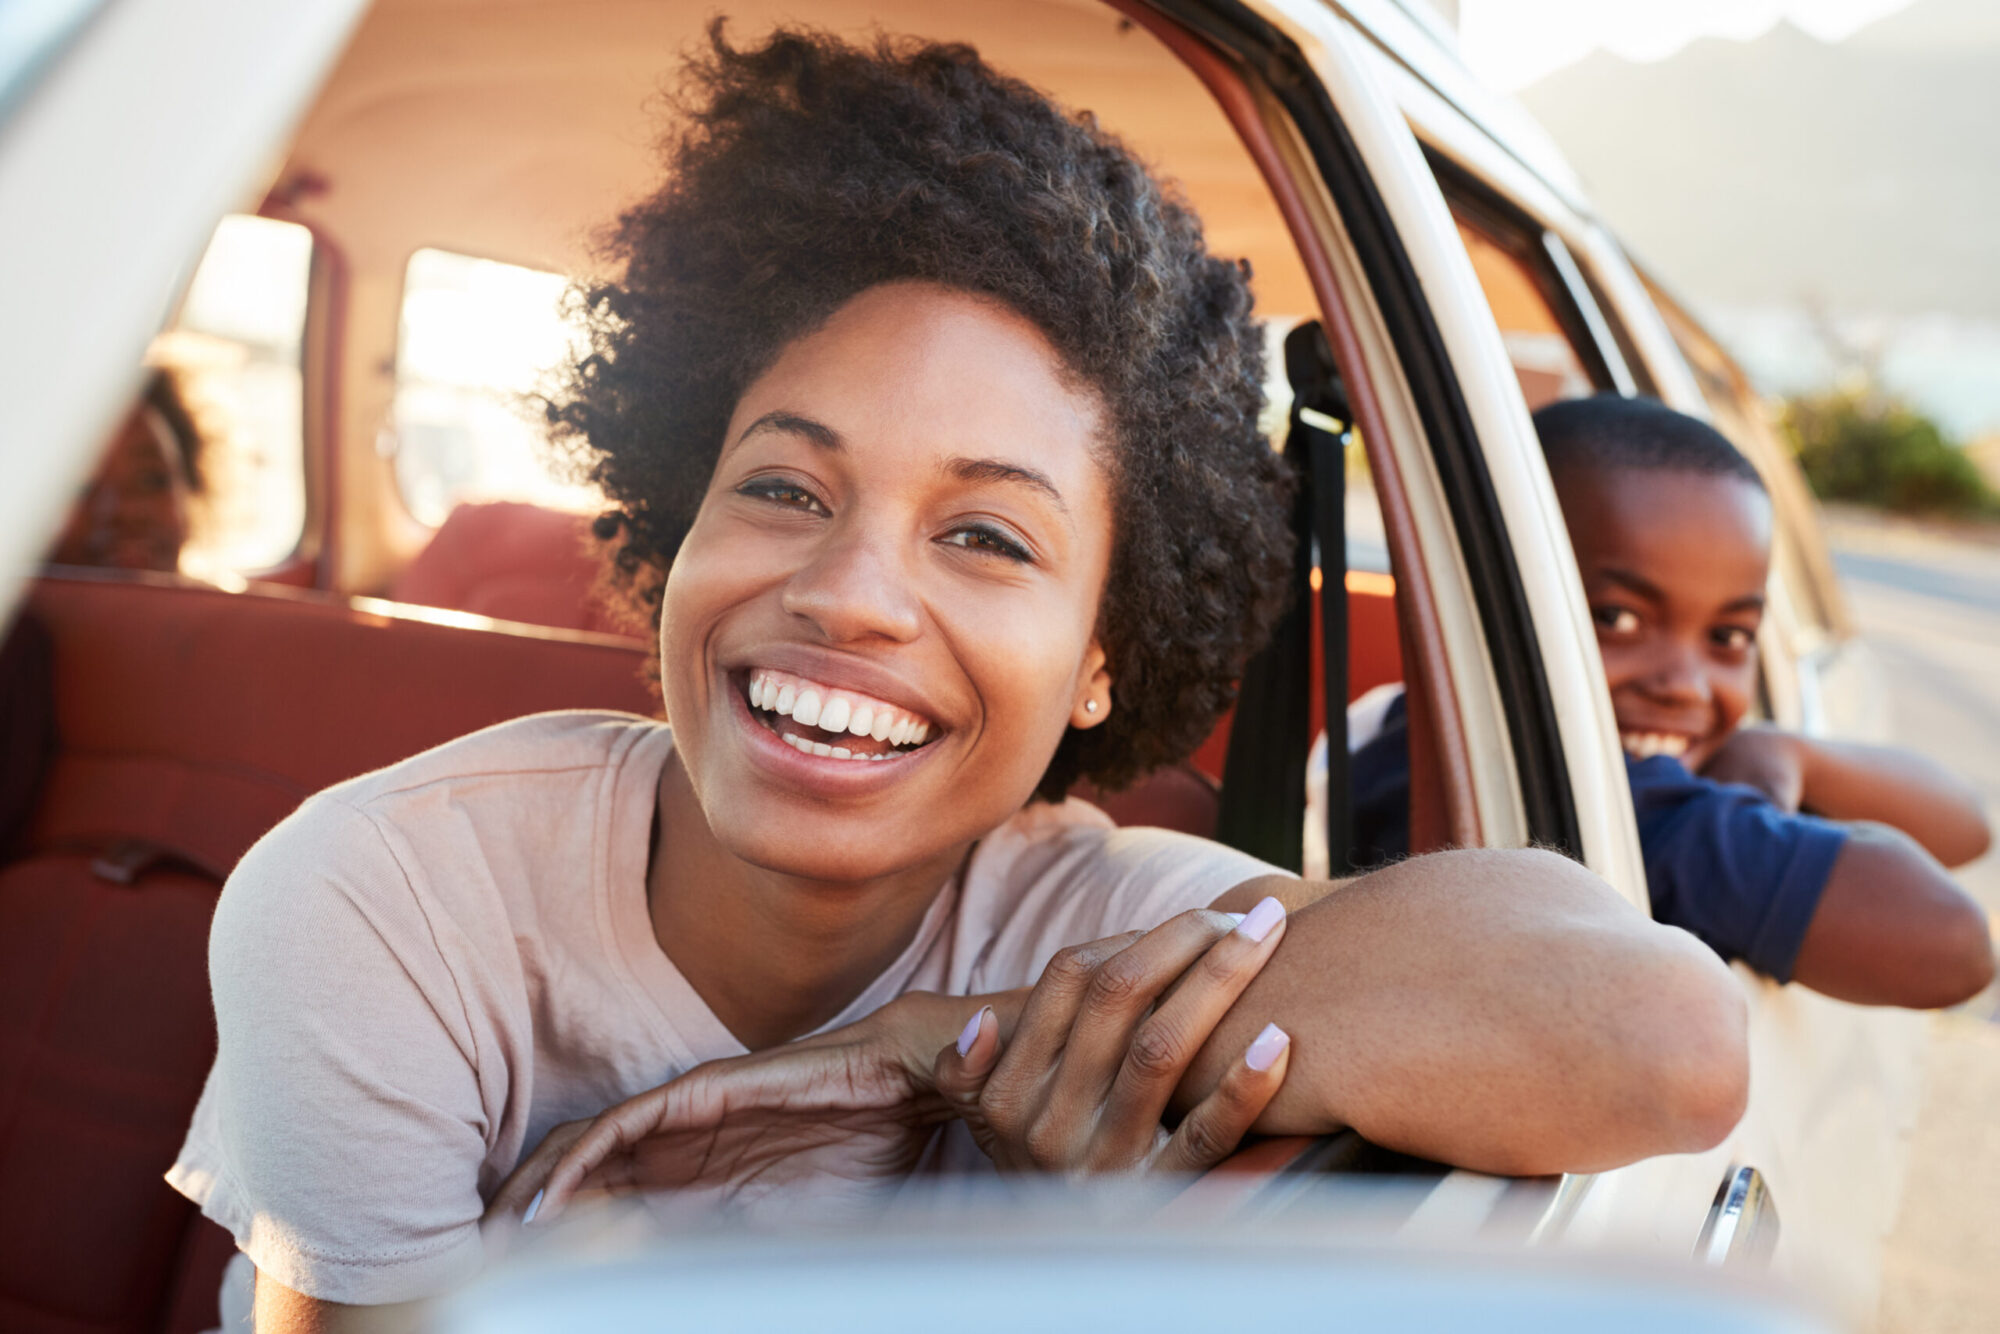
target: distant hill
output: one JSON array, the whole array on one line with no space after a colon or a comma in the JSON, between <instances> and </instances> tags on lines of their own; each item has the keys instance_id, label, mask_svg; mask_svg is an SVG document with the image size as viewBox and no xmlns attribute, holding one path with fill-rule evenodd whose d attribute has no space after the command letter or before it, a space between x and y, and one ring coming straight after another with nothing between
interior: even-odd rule
<instances>
[{"instance_id":1,"label":"distant hill","mask_svg":"<svg viewBox=\"0 0 2000 1334\"><path fill-rule=\"evenodd\" d=\"M1747 44L1704 38L1659 64L1637 64L1600 52L1528 88L1519 98L1559 143L1604 215L1642 261L1699 302L1739 305L1817 300L1834 309L1888 313L1936 311L2000 319L2000 4L1990 0L1922 0L1832 46L1786 24Z\"/></svg>"}]
</instances>

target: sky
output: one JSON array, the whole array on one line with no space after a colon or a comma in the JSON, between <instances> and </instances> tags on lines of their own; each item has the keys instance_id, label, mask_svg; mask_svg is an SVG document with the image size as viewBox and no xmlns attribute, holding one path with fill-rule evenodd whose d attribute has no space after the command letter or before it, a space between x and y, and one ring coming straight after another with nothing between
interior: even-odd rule
<instances>
[{"instance_id":1,"label":"sky","mask_svg":"<svg viewBox=\"0 0 2000 1334\"><path fill-rule=\"evenodd\" d=\"M1508 91L1520 89L1602 47L1630 60L1661 60L1702 35L1751 40L1784 18L1825 41L1839 41L1866 24L1908 6L1911 0L1459 0L1460 47L1469 66L1487 83Z\"/></svg>"}]
</instances>

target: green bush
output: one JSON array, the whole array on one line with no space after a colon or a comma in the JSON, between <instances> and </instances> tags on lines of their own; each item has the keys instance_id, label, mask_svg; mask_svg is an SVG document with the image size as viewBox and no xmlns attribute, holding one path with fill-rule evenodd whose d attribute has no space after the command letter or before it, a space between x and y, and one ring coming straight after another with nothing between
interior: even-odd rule
<instances>
[{"instance_id":1,"label":"green bush","mask_svg":"<svg viewBox=\"0 0 2000 1334\"><path fill-rule=\"evenodd\" d=\"M1858 389L1844 389L1787 401L1780 420L1814 492L1822 498L1857 502L1901 512L1959 515L2000 515L2000 500L1969 456L1947 439L1937 423L1903 403Z\"/></svg>"}]
</instances>

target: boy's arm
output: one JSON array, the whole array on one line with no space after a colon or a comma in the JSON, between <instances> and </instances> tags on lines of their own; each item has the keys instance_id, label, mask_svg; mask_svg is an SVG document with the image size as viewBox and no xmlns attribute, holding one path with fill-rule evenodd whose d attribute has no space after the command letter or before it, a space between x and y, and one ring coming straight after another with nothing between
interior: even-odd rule
<instances>
[{"instance_id":1,"label":"boy's arm","mask_svg":"<svg viewBox=\"0 0 2000 1334\"><path fill-rule=\"evenodd\" d=\"M1794 963L1792 978L1822 993L1856 1003L1932 1008L1957 1004L1984 989L1994 976L1993 945L1986 913L1910 835L1884 824L1856 823L1835 862Z\"/></svg>"},{"instance_id":2,"label":"boy's arm","mask_svg":"<svg viewBox=\"0 0 2000 1334\"><path fill-rule=\"evenodd\" d=\"M1760 788L1787 810L1805 809L1836 821L1872 821L1902 830L1945 866L1961 866L1985 853L1992 837L1978 795L1966 783L1928 758L1904 750L1809 738L1767 727L1744 728L1729 739L1703 767L1703 776L1721 782L1743 782Z\"/></svg>"},{"instance_id":3,"label":"boy's arm","mask_svg":"<svg viewBox=\"0 0 2000 1334\"><path fill-rule=\"evenodd\" d=\"M1458 851L1412 858L1310 899L1321 888L1275 877L1241 886L1213 906L1242 912L1267 892L1294 906L1284 942L1202 1046L1175 1101L1184 1107L1213 1089L1264 1024L1273 1021L1293 1036L1289 1073L1256 1128L1267 1133L1320 1133L1349 1125L1377 1144L1479 1170L1517 1175L1600 1170L1655 1154L1706 1149L1726 1135L1741 1114L1748 1080L1744 998L1722 962L1690 935L1649 921L1584 868L1555 854L1529 851Z\"/></svg>"}]
</instances>

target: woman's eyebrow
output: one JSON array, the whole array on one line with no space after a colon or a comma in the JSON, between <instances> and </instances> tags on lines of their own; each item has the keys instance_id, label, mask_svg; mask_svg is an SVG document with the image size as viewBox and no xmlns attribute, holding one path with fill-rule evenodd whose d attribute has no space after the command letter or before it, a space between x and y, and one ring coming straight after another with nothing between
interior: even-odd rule
<instances>
[{"instance_id":1,"label":"woman's eyebrow","mask_svg":"<svg viewBox=\"0 0 2000 1334\"><path fill-rule=\"evenodd\" d=\"M1766 598L1761 592L1733 600L1721 609L1724 614L1739 612L1762 612L1766 606Z\"/></svg>"},{"instance_id":2,"label":"woman's eyebrow","mask_svg":"<svg viewBox=\"0 0 2000 1334\"><path fill-rule=\"evenodd\" d=\"M795 435L822 449L838 452L844 449L844 441L836 430L817 420L784 410L775 410L764 414L752 422L736 439L738 444L752 435L764 431L773 431Z\"/></svg>"},{"instance_id":3,"label":"woman's eyebrow","mask_svg":"<svg viewBox=\"0 0 2000 1334\"><path fill-rule=\"evenodd\" d=\"M1013 482L1023 484L1044 494L1066 515L1067 506L1059 491L1046 474L1032 468L999 459L955 457L944 462L942 468L950 475L965 482Z\"/></svg>"}]
</instances>

